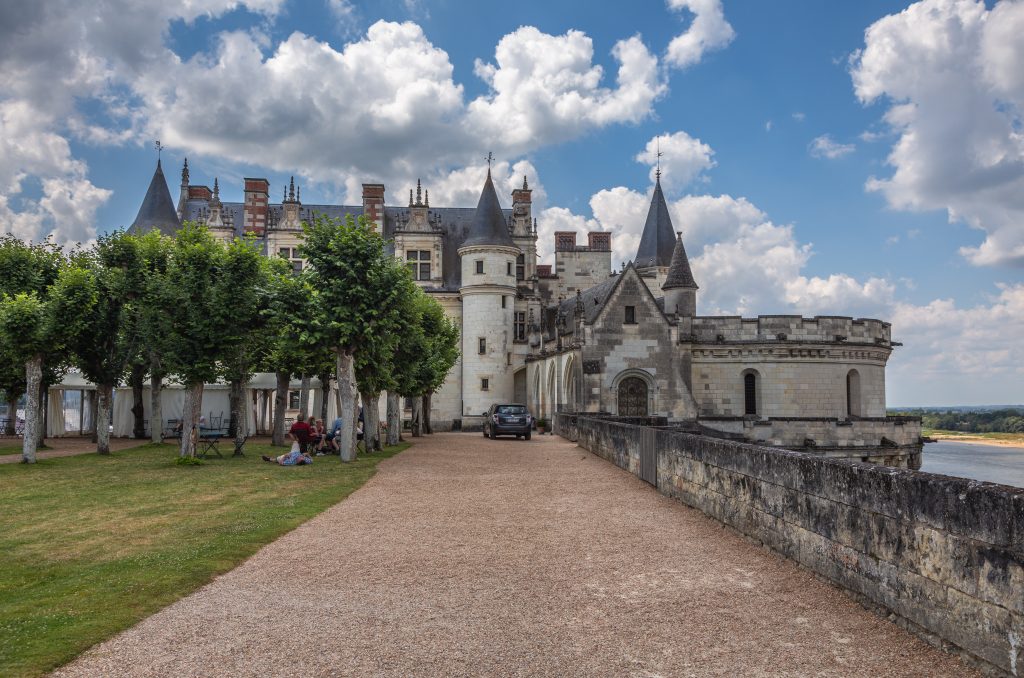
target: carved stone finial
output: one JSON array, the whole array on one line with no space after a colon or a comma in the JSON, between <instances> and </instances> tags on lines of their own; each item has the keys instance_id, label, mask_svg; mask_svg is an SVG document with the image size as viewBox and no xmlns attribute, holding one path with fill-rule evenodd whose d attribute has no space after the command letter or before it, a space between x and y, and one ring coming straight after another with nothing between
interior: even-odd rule
<instances>
[{"instance_id":1,"label":"carved stone finial","mask_svg":"<svg viewBox=\"0 0 1024 678\"><path fill-rule=\"evenodd\" d=\"M416 194L416 206L422 205L422 194L421 183L420 179L417 179Z\"/></svg>"},{"instance_id":2,"label":"carved stone finial","mask_svg":"<svg viewBox=\"0 0 1024 678\"><path fill-rule=\"evenodd\" d=\"M187 156L184 160L182 172L181 176L182 182L182 186L187 186L189 183L189 170Z\"/></svg>"},{"instance_id":3,"label":"carved stone finial","mask_svg":"<svg viewBox=\"0 0 1024 678\"><path fill-rule=\"evenodd\" d=\"M219 184L218 179L219 178L215 177L213 193L213 195L215 199L219 199Z\"/></svg>"},{"instance_id":4,"label":"carved stone finial","mask_svg":"<svg viewBox=\"0 0 1024 678\"><path fill-rule=\"evenodd\" d=\"M424 203L426 207L429 207L429 190L425 190L424 192L425 194Z\"/></svg>"},{"instance_id":5,"label":"carved stone finial","mask_svg":"<svg viewBox=\"0 0 1024 678\"><path fill-rule=\"evenodd\" d=\"M528 190L527 177L528 176L524 175L523 184L523 190Z\"/></svg>"}]
</instances>

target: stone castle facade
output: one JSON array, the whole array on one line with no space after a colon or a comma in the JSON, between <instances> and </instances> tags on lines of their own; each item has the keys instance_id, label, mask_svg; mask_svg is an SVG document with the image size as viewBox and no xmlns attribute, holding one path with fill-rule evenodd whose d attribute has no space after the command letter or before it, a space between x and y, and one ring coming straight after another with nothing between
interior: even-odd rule
<instances>
[{"instance_id":1,"label":"stone castle facade","mask_svg":"<svg viewBox=\"0 0 1024 678\"><path fill-rule=\"evenodd\" d=\"M589 232L586 245L577 244L575 232L556 232L554 266L538 264L536 227L528 181L511 193L511 209L502 209L489 172L476 208L433 207L418 181L405 206L386 205L384 184L363 183L362 205L303 205L300 188L291 181L279 203L271 203L267 179L245 178L242 203L221 202L217 180L212 188L190 184L186 160L178 200L173 204L159 163L133 229L157 228L171 234L187 219L205 223L218 238L254 233L269 255L283 256L301 270L302 223L320 214L336 218L365 216L389 243L394 255L407 263L417 283L461 326L462 356L432 401L431 419L437 429L479 430L485 411L494 402L525 402L537 416L549 418L557 411L602 412L631 417L659 417L697 427L709 434L902 466L919 466L921 453L920 424L916 420L885 416L885 365L894 347L888 322L833 316L710 317L697 315L697 290L680 233L675 233L658 177L636 258L619 273L611 274L611 233Z\"/></svg>"}]
</instances>

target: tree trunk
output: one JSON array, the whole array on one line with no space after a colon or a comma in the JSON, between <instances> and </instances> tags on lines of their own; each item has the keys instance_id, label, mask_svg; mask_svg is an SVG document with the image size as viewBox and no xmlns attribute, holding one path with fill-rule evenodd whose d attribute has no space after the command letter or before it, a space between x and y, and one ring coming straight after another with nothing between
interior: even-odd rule
<instances>
[{"instance_id":1,"label":"tree trunk","mask_svg":"<svg viewBox=\"0 0 1024 678\"><path fill-rule=\"evenodd\" d=\"M363 405L364 423L364 443L365 449L368 453L381 449L379 438L379 411L378 406L379 394L374 394L362 392L361 397Z\"/></svg>"},{"instance_id":2,"label":"tree trunk","mask_svg":"<svg viewBox=\"0 0 1024 678\"><path fill-rule=\"evenodd\" d=\"M248 424L248 408L252 405L246 402L245 393L245 382L242 380L234 380L231 384L233 399L231 414L231 421L228 436L234 438L236 449L239 449L249 435Z\"/></svg>"},{"instance_id":3,"label":"tree trunk","mask_svg":"<svg viewBox=\"0 0 1024 678\"><path fill-rule=\"evenodd\" d=\"M350 462L356 459L355 435L356 419L357 415L356 390L354 371L354 352L349 350L339 349L337 353L337 376L339 404L339 415L342 420L342 427L339 437L340 454L342 462Z\"/></svg>"},{"instance_id":4,"label":"tree trunk","mask_svg":"<svg viewBox=\"0 0 1024 678\"><path fill-rule=\"evenodd\" d=\"M42 380L42 356L38 355L26 362L26 394L25 421L23 435L23 463L35 463L36 459L38 419L40 418L40 387Z\"/></svg>"},{"instance_id":5,"label":"tree trunk","mask_svg":"<svg viewBox=\"0 0 1024 678\"><path fill-rule=\"evenodd\" d=\"M97 415L99 424L97 427L97 453L103 455L110 454L110 428L107 423L110 418L110 414L112 399L113 386L108 384L96 384L97 398Z\"/></svg>"},{"instance_id":6,"label":"tree trunk","mask_svg":"<svg viewBox=\"0 0 1024 678\"><path fill-rule=\"evenodd\" d=\"M281 446L285 445L285 417L287 406L288 392L290 381L290 373L286 372L276 372L277 386L275 394L275 402L272 437L272 445L277 446Z\"/></svg>"},{"instance_id":7,"label":"tree trunk","mask_svg":"<svg viewBox=\"0 0 1024 678\"><path fill-rule=\"evenodd\" d=\"M331 422L328 421L328 409L330 393L330 378L326 376L321 378L321 410L319 414L319 418L324 421L325 427L330 425Z\"/></svg>"},{"instance_id":8,"label":"tree trunk","mask_svg":"<svg viewBox=\"0 0 1024 678\"><path fill-rule=\"evenodd\" d=\"M20 399L20 394L7 394L7 411L8 413L5 428L1 433L10 436L14 436L16 432L17 406Z\"/></svg>"},{"instance_id":9,"label":"tree trunk","mask_svg":"<svg viewBox=\"0 0 1024 678\"><path fill-rule=\"evenodd\" d=\"M143 392L145 380L146 366L141 364L136 364L132 366L130 379L133 397L133 406L131 410L134 418L133 427L133 437L136 439L145 439L145 417L144 396Z\"/></svg>"},{"instance_id":10,"label":"tree trunk","mask_svg":"<svg viewBox=\"0 0 1024 678\"><path fill-rule=\"evenodd\" d=\"M431 415L432 393L427 393L423 395L423 429L426 434L432 434L431 418L430 413Z\"/></svg>"},{"instance_id":11,"label":"tree trunk","mask_svg":"<svg viewBox=\"0 0 1024 678\"><path fill-rule=\"evenodd\" d=\"M196 453L196 445L199 433L199 422L202 406L203 382L197 382L186 386L182 418L180 457L194 457Z\"/></svg>"},{"instance_id":12,"label":"tree trunk","mask_svg":"<svg viewBox=\"0 0 1024 678\"><path fill-rule=\"evenodd\" d=\"M47 384L40 380L39 391L40 415L37 420L36 433L36 439L37 449L45 446L45 442L48 417L48 391Z\"/></svg>"},{"instance_id":13,"label":"tree trunk","mask_svg":"<svg viewBox=\"0 0 1024 678\"><path fill-rule=\"evenodd\" d=\"M397 445L400 441L401 425L400 396L396 393L389 391L387 395L387 446Z\"/></svg>"},{"instance_id":14,"label":"tree trunk","mask_svg":"<svg viewBox=\"0 0 1024 678\"><path fill-rule=\"evenodd\" d=\"M90 439L93 444L97 444L97 432L98 428L97 421L97 397L95 389L89 391L89 403L91 419L91 437Z\"/></svg>"},{"instance_id":15,"label":"tree trunk","mask_svg":"<svg viewBox=\"0 0 1024 678\"><path fill-rule=\"evenodd\" d=\"M307 417L311 414L309 407L309 394L311 386L311 377L304 373L301 376L301 380L299 404L299 415Z\"/></svg>"},{"instance_id":16,"label":"tree trunk","mask_svg":"<svg viewBox=\"0 0 1024 678\"><path fill-rule=\"evenodd\" d=\"M412 399L411 426L411 433L412 437L422 437L422 421L423 399L421 396L414 396Z\"/></svg>"},{"instance_id":17,"label":"tree trunk","mask_svg":"<svg viewBox=\"0 0 1024 678\"><path fill-rule=\"evenodd\" d=\"M229 380L229 421L227 427L227 437L234 439L237 435L239 415L242 409L244 390L244 382L236 378Z\"/></svg>"},{"instance_id":18,"label":"tree trunk","mask_svg":"<svg viewBox=\"0 0 1024 678\"><path fill-rule=\"evenodd\" d=\"M159 359L154 357L151 361L151 405L150 420L151 442L158 444L162 442L163 436L162 388L162 379L159 369Z\"/></svg>"}]
</instances>

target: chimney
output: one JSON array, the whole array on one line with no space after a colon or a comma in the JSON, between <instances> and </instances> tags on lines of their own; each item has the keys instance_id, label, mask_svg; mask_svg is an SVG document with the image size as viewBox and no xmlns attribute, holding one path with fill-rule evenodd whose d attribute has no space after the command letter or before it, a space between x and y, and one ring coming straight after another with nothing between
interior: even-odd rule
<instances>
[{"instance_id":1,"label":"chimney","mask_svg":"<svg viewBox=\"0 0 1024 678\"><path fill-rule=\"evenodd\" d=\"M254 233L262 236L266 231L267 223L269 196L269 181L264 178L244 178L243 232L248 233Z\"/></svg>"},{"instance_id":2,"label":"chimney","mask_svg":"<svg viewBox=\"0 0 1024 678\"><path fill-rule=\"evenodd\" d=\"M362 188L363 214L367 221L373 223L375 231L383 235L384 223L384 198L385 188L384 184L369 184L363 183Z\"/></svg>"}]
</instances>

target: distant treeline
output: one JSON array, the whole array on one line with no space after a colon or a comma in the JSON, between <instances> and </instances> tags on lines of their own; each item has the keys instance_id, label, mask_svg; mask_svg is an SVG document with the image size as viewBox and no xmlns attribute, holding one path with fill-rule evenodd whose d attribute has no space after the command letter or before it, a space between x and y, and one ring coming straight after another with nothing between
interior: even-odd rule
<instances>
[{"instance_id":1,"label":"distant treeline","mask_svg":"<svg viewBox=\"0 0 1024 678\"><path fill-rule=\"evenodd\" d=\"M947 411L943 412L921 409L900 411L902 415L921 416L923 428L968 432L975 432L1024 433L1024 410L1016 409L1005 409L989 411Z\"/></svg>"}]
</instances>

